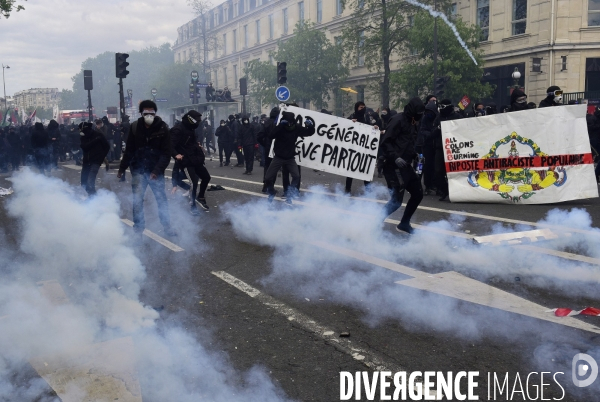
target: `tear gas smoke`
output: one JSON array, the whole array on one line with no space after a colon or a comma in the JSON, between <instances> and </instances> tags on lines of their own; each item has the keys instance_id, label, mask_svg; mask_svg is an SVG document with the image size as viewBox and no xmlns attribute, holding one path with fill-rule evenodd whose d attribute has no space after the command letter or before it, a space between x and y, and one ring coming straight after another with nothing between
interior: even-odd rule
<instances>
[{"instance_id":1,"label":"tear gas smoke","mask_svg":"<svg viewBox=\"0 0 600 402\"><path fill-rule=\"evenodd\" d=\"M133 338L134 350L132 354L144 401L178 400L182 402L203 400L220 401L245 400L278 401L287 399L262 370L254 368L243 374L235 372L226 358L206 349L175 320L161 321L157 312L140 302L139 294L146 277L145 269L129 245L124 226L119 219L120 206L115 194L101 190L95 197L81 201L67 183L26 170L14 177L14 193L7 209L21 231L20 250L12 253L3 249L0 260L3 279L0 285L0 400L32 400L55 401L54 397L42 396L48 390L46 382L34 375L22 383L15 383L14 374L27 370L29 360L42 356L64 356L75 350L105 341L129 337ZM41 294L35 282L56 279L68 295L69 302L53 304ZM79 401L86 390L72 386L67 391L71 397Z\"/></svg>"},{"instance_id":2,"label":"tear gas smoke","mask_svg":"<svg viewBox=\"0 0 600 402\"><path fill-rule=\"evenodd\" d=\"M430 5L426 5L414 0L404 0L411 4L417 6L427 11L433 18L439 17L450 27L458 41L463 48L476 65L478 64L472 53L469 49L464 41L461 37L456 27L447 17L444 13L434 10Z\"/></svg>"}]
</instances>

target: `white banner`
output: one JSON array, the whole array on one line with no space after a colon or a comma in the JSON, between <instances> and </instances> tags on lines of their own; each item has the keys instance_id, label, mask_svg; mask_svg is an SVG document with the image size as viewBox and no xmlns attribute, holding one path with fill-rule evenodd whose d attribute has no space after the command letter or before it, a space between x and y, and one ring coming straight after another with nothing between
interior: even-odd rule
<instances>
[{"instance_id":1,"label":"white banner","mask_svg":"<svg viewBox=\"0 0 600 402\"><path fill-rule=\"evenodd\" d=\"M444 152L449 185L450 198L452 202L473 202L535 204L552 203L570 200L599 197L586 122L586 105L571 105L530 110L442 122Z\"/></svg>"},{"instance_id":2,"label":"white banner","mask_svg":"<svg viewBox=\"0 0 600 402\"><path fill-rule=\"evenodd\" d=\"M358 123L353 123L351 120L296 107L281 105L281 112L291 112L296 116L301 116L303 120L307 117L311 117L315 122L315 135L304 138L299 138L296 147L296 160L298 165L342 176L368 181L372 181L376 167L377 153L379 145L380 131L369 125Z\"/></svg>"}]
</instances>

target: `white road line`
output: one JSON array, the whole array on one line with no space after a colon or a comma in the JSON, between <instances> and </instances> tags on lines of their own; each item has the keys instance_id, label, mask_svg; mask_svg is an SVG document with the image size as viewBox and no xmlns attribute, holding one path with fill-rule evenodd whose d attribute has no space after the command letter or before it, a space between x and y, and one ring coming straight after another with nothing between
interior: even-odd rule
<instances>
[{"instance_id":1,"label":"white road line","mask_svg":"<svg viewBox=\"0 0 600 402\"><path fill-rule=\"evenodd\" d=\"M352 250L322 242L308 242L312 245L324 249L374 265L413 277L413 278L397 281L397 284L419 289L460 300L493 308L562 325L595 333L600 333L600 328L577 319L564 320L571 317L557 317L547 313L548 308L512 294L470 278L454 271L445 272L437 274L431 274Z\"/></svg>"},{"instance_id":2,"label":"white road line","mask_svg":"<svg viewBox=\"0 0 600 402\"><path fill-rule=\"evenodd\" d=\"M332 329L318 323L306 315L291 307L264 293L235 277L223 271L211 272L211 273L225 282L234 287L285 317L291 322L294 322L305 330L318 336L337 349L349 355L366 366L376 371L389 371L393 372L404 371L408 371L395 364L387 362L376 354L363 348L356 347L352 341L348 338L341 338L338 333Z\"/></svg>"},{"instance_id":3,"label":"white road line","mask_svg":"<svg viewBox=\"0 0 600 402\"><path fill-rule=\"evenodd\" d=\"M147 229L146 228L143 232L144 235L175 252L179 252L184 251L184 249L158 235ZM131 227L133 227L134 224L135 223L127 219L121 219L122 222Z\"/></svg>"},{"instance_id":4,"label":"white road line","mask_svg":"<svg viewBox=\"0 0 600 402\"><path fill-rule=\"evenodd\" d=\"M600 232L596 232L583 229L579 229L557 225L546 224L521 220L507 218L461 211L424 206L420 205L418 209L440 213L458 215L486 220L496 221L513 224L552 228L585 234L589 235L600 236ZM345 195L307 189L303 189L300 191L336 197L345 197L362 201L375 203L386 204L388 201L353 196L349 197ZM212 178L219 179L230 180L245 183L259 185L263 185L263 183L253 181L217 176L211 176Z\"/></svg>"}]
</instances>

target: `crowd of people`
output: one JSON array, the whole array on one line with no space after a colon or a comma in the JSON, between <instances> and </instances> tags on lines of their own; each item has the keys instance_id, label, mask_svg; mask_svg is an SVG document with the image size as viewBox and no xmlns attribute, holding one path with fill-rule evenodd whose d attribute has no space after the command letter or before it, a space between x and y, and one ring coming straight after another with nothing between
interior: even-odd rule
<instances>
[{"instance_id":1,"label":"crowd of people","mask_svg":"<svg viewBox=\"0 0 600 402\"><path fill-rule=\"evenodd\" d=\"M203 120L200 111L188 111L171 129L157 114L158 108L152 100L144 100L139 107L141 118L131 123L126 115L121 124L113 124L105 117L94 122L68 126L60 125L52 119L46 128L40 122L30 127L6 127L0 134L0 171L17 170L20 165L33 164L43 171L58 167L58 161L71 157L82 167L81 184L90 196L95 193L96 176L102 164L119 163L118 178L124 182L126 169L130 169L132 180L134 229L140 234L145 228L143 202L146 189L150 186L158 205L159 217L167 235L176 236L176 232L171 228L165 188L165 170L174 159L172 178L173 192L179 187L188 194L191 215L199 215L199 209L210 210L205 196L211 177L205 165L205 156L218 151L220 166L230 166L233 153L237 160L236 167L244 167L244 174L251 175L257 158L263 168L263 190L271 203L276 195L274 187L278 172L282 171L285 202L289 204L299 195L301 171L295 160L296 144L300 137L307 137L315 134L315 121L274 107L268 115L251 118L242 114L230 115L214 131L207 118ZM443 121L498 114L496 104L476 102L470 111L458 109L450 100L429 95L423 100L418 97L411 99L400 113L385 107L376 111L359 100L348 119L373 126L381 132L377 163L378 177L385 179L391 197L385 207L386 216L401 208L405 191L409 191L410 197L396 230L412 234L411 218L425 195L438 195L440 201L448 200L448 183L446 175L441 125ZM536 107L521 89L512 91L510 107L501 107L500 113L529 110ZM586 117L592 149L600 149L600 108ZM562 92L558 86L551 86L539 107L552 107L562 105ZM345 193L351 193L352 178L346 178ZM332 114L324 108L321 113ZM364 182L367 189L371 182Z\"/></svg>"}]
</instances>

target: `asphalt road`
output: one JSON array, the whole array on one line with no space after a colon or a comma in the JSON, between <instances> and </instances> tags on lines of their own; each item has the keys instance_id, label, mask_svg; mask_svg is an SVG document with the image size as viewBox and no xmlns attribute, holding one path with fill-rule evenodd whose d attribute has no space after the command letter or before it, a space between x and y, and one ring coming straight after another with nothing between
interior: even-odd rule
<instances>
[{"instance_id":1,"label":"asphalt road","mask_svg":"<svg viewBox=\"0 0 600 402\"><path fill-rule=\"evenodd\" d=\"M243 168L219 167L218 160L206 161L214 183L226 187L225 191L206 192L210 211L195 218L188 214L185 199L178 194L169 197L170 209L179 237L167 239L185 250L177 252L148 237L135 249L149 275L143 286L141 301L160 310L159 327L178 321L208 349L224 356L239 373L260 366L291 400L303 401L340 401L340 372L377 371L479 371L479 400L488 400L488 373L509 374L511 390L517 372L524 382L530 372L565 372L558 377L565 392L547 377L544 397L568 401L597 401L600 379L587 389L572 386L570 369L575 350L600 357L600 317L568 318L588 324L587 330L532 316L534 308L519 314L507 308L490 307L493 297L467 293L476 288L499 290L547 309L559 307L581 308L600 305L598 285L597 235L578 226L579 233L566 227L578 217L568 216L550 228L559 238L514 246L475 246L471 237L546 228L536 224L552 210L569 211L577 207L588 213L593 228L600 225L600 201L595 199L569 202L557 205L525 205L454 204L426 196L412 221L420 227L416 238L396 233L393 223L382 224L378 244L356 241L361 232L345 231L354 219L366 219L387 200L385 190L365 195L362 182L354 181L352 199L341 195L345 178L302 169L302 197L293 208L285 207L278 197L275 208L267 209L261 190L262 168L256 166L253 176L242 175ZM118 183L114 171L100 173L98 186L118 193L122 218L132 220L130 182ZM438 292L400 284L411 277L411 267L420 273L423 283L453 270L461 273L460 281L438 286ZM153 198L149 190L146 196L147 229L164 238ZM51 175L77 185L80 172L68 164ZM16 226L3 209L0 218L8 238L16 245L19 240ZM311 219L328 219L328 207L332 216L340 216L339 234L336 225L312 226ZM22 372L14 373L14 383L30 381L37 374L25 364ZM243 215L254 208L264 208L263 219ZM313 198L318 193L330 193L337 188L339 193ZM531 400L517 393L512 400ZM399 221L401 210L388 218ZM268 232L286 234L269 239ZM3 176L0 187L11 186ZM591 276L577 279L580 270ZM533 251L518 246L536 246ZM190 222L197 230L188 231ZM374 181L384 186L383 178ZM510 400L502 395L495 400ZM566 235L574 241L562 241Z\"/></svg>"}]
</instances>

